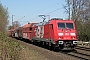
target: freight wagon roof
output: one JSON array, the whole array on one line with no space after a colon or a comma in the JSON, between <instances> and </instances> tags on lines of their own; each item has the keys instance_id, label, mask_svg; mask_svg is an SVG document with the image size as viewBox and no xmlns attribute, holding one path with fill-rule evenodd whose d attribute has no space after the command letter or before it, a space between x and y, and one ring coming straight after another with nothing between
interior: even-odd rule
<instances>
[{"instance_id":1,"label":"freight wagon roof","mask_svg":"<svg viewBox=\"0 0 90 60\"><path fill-rule=\"evenodd\" d=\"M32 26L30 25L32 24L27 24L22 27L24 28Z\"/></svg>"},{"instance_id":2,"label":"freight wagon roof","mask_svg":"<svg viewBox=\"0 0 90 60\"><path fill-rule=\"evenodd\" d=\"M34 24L38 24L36 23L30 23L23 26L23 28L25 28L33 26Z\"/></svg>"}]
</instances>

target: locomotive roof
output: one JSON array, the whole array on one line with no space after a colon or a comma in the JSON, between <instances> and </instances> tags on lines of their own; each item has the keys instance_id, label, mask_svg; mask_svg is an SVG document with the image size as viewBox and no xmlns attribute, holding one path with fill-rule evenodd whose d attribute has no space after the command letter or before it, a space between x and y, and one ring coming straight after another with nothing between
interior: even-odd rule
<instances>
[{"instance_id":1,"label":"locomotive roof","mask_svg":"<svg viewBox=\"0 0 90 60\"><path fill-rule=\"evenodd\" d=\"M60 18L53 18L48 21L56 20L59 21L57 20L66 21L73 21L71 20L64 20Z\"/></svg>"},{"instance_id":2,"label":"locomotive roof","mask_svg":"<svg viewBox=\"0 0 90 60\"><path fill-rule=\"evenodd\" d=\"M73 24L74 20L65 20L58 18L52 18L54 19L50 19L47 23L46 21L38 23L39 24L34 24L35 26L39 26L47 24L51 24L57 22L72 22Z\"/></svg>"},{"instance_id":3,"label":"locomotive roof","mask_svg":"<svg viewBox=\"0 0 90 60\"><path fill-rule=\"evenodd\" d=\"M52 19L48 21L51 22L56 22L54 21L59 22L74 22L74 20L69 20L57 19Z\"/></svg>"}]
</instances>

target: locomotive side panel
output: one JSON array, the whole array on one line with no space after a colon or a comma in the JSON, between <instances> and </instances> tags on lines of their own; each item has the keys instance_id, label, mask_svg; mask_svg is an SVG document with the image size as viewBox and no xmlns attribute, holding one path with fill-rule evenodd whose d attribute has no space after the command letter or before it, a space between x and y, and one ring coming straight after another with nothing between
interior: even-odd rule
<instances>
[{"instance_id":1,"label":"locomotive side panel","mask_svg":"<svg viewBox=\"0 0 90 60\"><path fill-rule=\"evenodd\" d=\"M49 43L50 41L50 44L52 39L54 42L53 35L54 35L53 32L53 25L51 24L44 24L46 25L41 25L33 27L34 28L33 33L33 40L40 42L45 42Z\"/></svg>"},{"instance_id":2,"label":"locomotive side panel","mask_svg":"<svg viewBox=\"0 0 90 60\"><path fill-rule=\"evenodd\" d=\"M42 37L48 40L54 40L54 34L53 29L54 31L53 26L52 24L48 24L44 26L44 37Z\"/></svg>"}]
</instances>

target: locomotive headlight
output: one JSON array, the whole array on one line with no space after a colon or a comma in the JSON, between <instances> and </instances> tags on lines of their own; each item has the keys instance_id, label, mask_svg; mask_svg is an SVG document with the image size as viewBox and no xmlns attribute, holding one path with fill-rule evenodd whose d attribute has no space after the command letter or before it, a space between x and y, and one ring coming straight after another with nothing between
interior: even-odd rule
<instances>
[{"instance_id":1,"label":"locomotive headlight","mask_svg":"<svg viewBox=\"0 0 90 60\"><path fill-rule=\"evenodd\" d=\"M63 41L59 41L59 44L63 44Z\"/></svg>"},{"instance_id":2,"label":"locomotive headlight","mask_svg":"<svg viewBox=\"0 0 90 60\"><path fill-rule=\"evenodd\" d=\"M70 33L70 35L75 36L75 33Z\"/></svg>"},{"instance_id":3,"label":"locomotive headlight","mask_svg":"<svg viewBox=\"0 0 90 60\"><path fill-rule=\"evenodd\" d=\"M73 44L77 44L79 42L77 41L73 41Z\"/></svg>"},{"instance_id":4,"label":"locomotive headlight","mask_svg":"<svg viewBox=\"0 0 90 60\"><path fill-rule=\"evenodd\" d=\"M63 33L58 33L59 36L63 36Z\"/></svg>"}]
</instances>

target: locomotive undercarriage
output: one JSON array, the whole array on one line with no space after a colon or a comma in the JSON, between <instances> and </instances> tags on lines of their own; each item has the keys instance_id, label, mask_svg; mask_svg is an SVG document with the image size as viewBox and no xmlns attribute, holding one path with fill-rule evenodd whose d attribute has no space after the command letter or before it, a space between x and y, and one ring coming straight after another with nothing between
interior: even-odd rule
<instances>
[{"instance_id":1,"label":"locomotive undercarriage","mask_svg":"<svg viewBox=\"0 0 90 60\"><path fill-rule=\"evenodd\" d=\"M66 40L64 41L58 40L55 44L54 40L39 39L38 37L38 39L34 38L33 40L35 44L36 42L41 45L50 47L55 49L56 50L62 50L67 49L65 50L73 49L74 49L74 48L77 44L77 40L73 41Z\"/></svg>"},{"instance_id":2,"label":"locomotive undercarriage","mask_svg":"<svg viewBox=\"0 0 90 60\"><path fill-rule=\"evenodd\" d=\"M55 48L57 48L61 50L65 50L74 49L75 46L76 48L77 42L77 41L72 42L74 41L57 41L55 45Z\"/></svg>"}]
</instances>

